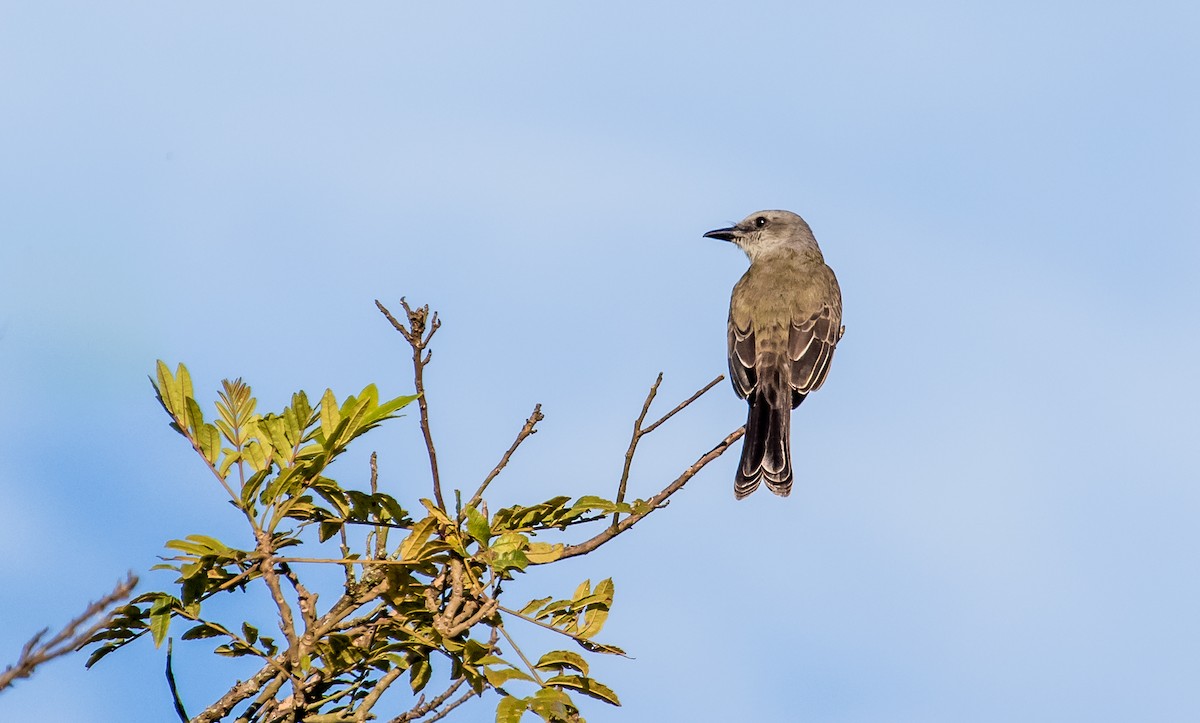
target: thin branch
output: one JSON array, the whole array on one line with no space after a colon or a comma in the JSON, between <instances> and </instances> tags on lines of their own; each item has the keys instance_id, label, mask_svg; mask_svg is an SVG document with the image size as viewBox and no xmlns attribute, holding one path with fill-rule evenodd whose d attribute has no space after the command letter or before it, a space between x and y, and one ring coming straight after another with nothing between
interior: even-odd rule
<instances>
[{"instance_id":1,"label":"thin branch","mask_svg":"<svg viewBox=\"0 0 1200 723\"><path fill-rule=\"evenodd\" d=\"M581 543L567 546L558 560L589 553L628 529L657 509L665 505L669 498L680 489L702 469L708 464L723 454L730 446L745 434L744 425L731 433L711 450L700 457L677 478L657 494L647 501L648 509L640 513L634 514L620 521L619 525L606 527L602 532Z\"/></svg>"},{"instance_id":2,"label":"thin branch","mask_svg":"<svg viewBox=\"0 0 1200 723\"><path fill-rule=\"evenodd\" d=\"M368 694L364 697L355 713L354 720L358 723L363 723L372 717L370 712L378 700L390 685L398 679L406 670L399 667L393 667L379 679Z\"/></svg>"},{"instance_id":3,"label":"thin branch","mask_svg":"<svg viewBox=\"0 0 1200 723\"><path fill-rule=\"evenodd\" d=\"M172 699L175 711L177 715L182 723L188 723L189 717L179 694L173 671L173 639L169 639L166 658L165 673Z\"/></svg>"},{"instance_id":4,"label":"thin branch","mask_svg":"<svg viewBox=\"0 0 1200 723\"><path fill-rule=\"evenodd\" d=\"M301 582L297 576L286 563L281 563L280 571L292 587L297 597L298 606L305 625L305 632L311 631L316 624L318 617L316 605L318 595L312 593Z\"/></svg>"},{"instance_id":5,"label":"thin branch","mask_svg":"<svg viewBox=\"0 0 1200 723\"><path fill-rule=\"evenodd\" d=\"M505 467L516 450L526 439L536 433L535 425L544 419L541 409L541 404L537 404L510 447L503 455L499 462L463 507L469 508L478 504L489 485L500 473Z\"/></svg>"},{"instance_id":6,"label":"thin branch","mask_svg":"<svg viewBox=\"0 0 1200 723\"><path fill-rule=\"evenodd\" d=\"M642 436L648 435L665 422L688 406L719 383L725 379L725 375L718 375L718 376L683 402L682 402L661 418L641 431Z\"/></svg>"},{"instance_id":7,"label":"thin branch","mask_svg":"<svg viewBox=\"0 0 1200 723\"><path fill-rule=\"evenodd\" d=\"M264 708L269 701L274 701L275 696L289 678L284 672L277 672L274 677L263 688L261 693L242 715L237 718L235 723L249 723L260 711L267 712Z\"/></svg>"},{"instance_id":8,"label":"thin branch","mask_svg":"<svg viewBox=\"0 0 1200 723\"><path fill-rule=\"evenodd\" d=\"M258 673L246 680L235 685L223 696L194 718L191 723L215 723L226 717L236 705L263 689L271 679L280 674L274 665L267 663Z\"/></svg>"},{"instance_id":9,"label":"thin branch","mask_svg":"<svg viewBox=\"0 0 1200 723\"><path fill-rule=\"evenodd\" d=\"M512 637L507 632L502 622L498 622L496 628L501 633L521 659L532 676L539 686L544 687L544 682L532 662L528 659Z\"/></svg>"},{"instance_id":10,"label":"thin branch","mask_svg":"<svg viewBox=\"0 0 1200 723\"><path fill-rule=\"evenodd\" d=\"M371 532L374 536L374 558L383 558L387 556L387 526L377 527ZM378 474L377 453L373 451L370 458L370 487L372 495L378 494Z\"/></svg>"},{"instance_id":11,"label":"thin branch","mask_svg":"<svg viewBox=\"0 0 1200 723\"><path fill-rule=\"evenodd\" d=\"M436 312L430 316L429 305L411 308L402 296L401 303L409 319L407 327L395 318L385 306L376 299L376 305L396 330L400 332L412 348L415 390L418 398L420 417L420 426L423 434L430 463L435 501L442 512L447 510L442 494L435 447L430 430L428 407L423 378L424 367L431 361L431 353L424 353L430 341L441 325Z\"/></svg>"},{"instance_id":12,"label":"thin branch","mask_svg":"<svg viewBox=\"0 0 1200 723\"><path fill-rule=\"evenodd\" d=\"M288 648L285 652L288 664L282 668L288 671L297 697L302 696L303 680L295 671L300 670L300 662L304 654L300 647L300 642L291 608L285 597L277 574L274 568L275 562L271 538L267 532L257 531L258 547L262 557L260 568L263 581L267 586L276 605L279 616L279 626L288 643Z\"/></svg>"},{"instance_id":13,"label":"thin branch","mask_svg":"<svg viewBox=\"0 0 1200 723\"><path fill-rule=\"evenodd\" d=\"M76 650L81 647L94 635L109 624L112 616L109 610L114 604L128 597L139 581L131 572L127 578L102 598L88 605L82 613L70 621L63 629L48 640L41 642L48 629L41 630L24 645L16 663L6 667L0 675L0 691L12 686L16 680L29 677L38 666ZM101 619L82 632L78 632L80 627L103 614Z\"/></svg>"},{"instance_id":14,"label":"thin branch","mask_svg":"<svg viewBox=\"0 0 1200 723\"><path fill-rule=\"evenodd\" d=\"M413 567L418 565L410 560L377 559L361 558L325 558L293 557L276 557L276 562L293 564L302 563L339 564L339 565L354 564L366 566L379 565L383 566L390 565L399 565Z\"/></svg>"},{"instance_id":15,"label":"thin branch","mask_svg":"<svg viewBox=\"0 0 1200 723\"><path fill-rule=\"evenodd\" d=\"M409 721L414 721L427 715L444 703L466 682L465 677L460 677L451 683L445 691L426 703L422 698L415 707L392 719L389 723L405 723ZM459 702L455 702L447 711L462 704ZM474 691L470 691L468 697L474 695Z\"/></svg>"},{"instance_id":16,"label":"thin branch","mask_svg":"<svg viewBox=\"0 0 1200 723\"><path fill-rule=\"evenodd\" d=\"M285 656L281 654L272 659L252 677L236 684L220 698L193 719L191 723L215 723L225 718L235 706L258 693L266 693L263 689L276 675L286 675ZM337 600L331 608L319 621L312 633L313 640L320 639L340 624L364 603L375 599L387 589L388 583L364 580ZM271 696L260 696L256 703L264 714L268 709L275 710L274 691ZM273 684L275 693L282 685L282 681L278 686Z\"/></svg>"},{"instance_id":17,"label":"thin branch","mask_svg":"<svg viewBox=\"0 0 1200 723\"><path fill-rule=\"evenodd\" d=\"M444 718L456 708L477 695L473 690L469 690L427 721L427 723L433 723Z\"/></svg>"},{"instance_id":18,"label":"thin branch","mask_svg":"<svg viewBox=\"0 0 1200 723\"><path fill-rule=\"evenodd\" d=\"M625 455L625 460L615 500L618 505L624 501L632 463L637 445L643 435L641 426L646 417L663 379L663 374L661 371L650 389L645 400L640 413L634 423L631 439ZM619 524L619 513L614 512L612 522L614 528Z\"/></svg>"},{"instance_id":19,"label":"thin branch","mask_svg":"<svg viewBox=\"0 0 1200 723\"><path fill-rule=\"evenodd\" d=\"M637 445L641 438L649 434L678 413L690 405L724 379L724 375L720 375L703 387L655 422L643 429L642 425L663 378L661 371L652 386L643 405L641 412L635 421L633 434L625 458L625 462L616 499L618 504L624 501L627 484L633 459ZM619 523L619 513L613 513L612 527L616 528Z\"/></svg>"}]
</instances>

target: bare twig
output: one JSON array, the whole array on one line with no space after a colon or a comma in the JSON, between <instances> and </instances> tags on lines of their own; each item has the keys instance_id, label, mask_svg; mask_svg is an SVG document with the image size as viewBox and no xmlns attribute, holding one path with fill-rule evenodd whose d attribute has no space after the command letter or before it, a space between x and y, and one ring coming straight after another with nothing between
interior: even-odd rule
<instances>
[{"instance_id":1,"label":"bare twig","mask_svg":"<svg viewBox=\"0 0 1200 723\"><path fill-rule=\"evenodd\" d=\"M537 404L510 447L503 455L499 462L464 506L464 508L472 507L479 503L483 494L492 481L496 478L505 467L516 450L525 440L536 432L535 425L544 419L541 409L541 404Z\"/></svg>"},{"instance_id":2,"label":"bare twig","mask_svg":"<svg viewBox=\"0 0 1200 723\"><path fill-rule=\"evenodd\" d=\"M657 494L648 500L648 509L621 520L617 526L606 527L602 532L581 543L567 546L558 560L589 553L631 527L657 509L665 505L669 498L680 489L704 467L724 453L730 446L744 435L745 431L744 425L731 433L711 450L700 457L677 478ZM530 564L546 564L532 562Z\"/></svg>"},{"instance_id":3,"label":"bare twig","mask_svg":"<svg viewBox=\"0 0 1200 723\"><path fill-rule=\"evenodd\" d=\"M111 618L110 607L128 597L139 580L130 573L125 581L121 582L110 592L98 600L88 605L82 613L70 621L62 630L46 641L41 641L49 629L44 629L35 634L23 647L16 663L6 667L0 675L0 691L12 686L16 680L29 677L39 665L77 650L96 633L109 624ZM102 615L100 620L79 633L80 627Z\"/></svg>"},{"instance_id":4,"label":"bare twig","mask_svg":"<svg viewBox=\"0 0 1200 723\"><path fill-rule=\"evenodd\" d=\"M428 407L423 379L424 368L431 361L431 352L425 351L430 341L441 325L436 312L431 315L428 305L412 308L402 296L401 303L407 315L408 321L407 327L395 318L385 306L376 299L376 305L397 331L401 333L412 348L415 390L418 398L421 428L425 441L430 463L435 501L442 512L447 510L441 489L436 452L430 429Z\"/></svg>"},{"instance_id":5,"label":"bare twig","mask_svg":"<svg viewBox=\"0 0 1200 723\"><path fill-rule=\"evenodd\" d=\"M615 500L618 504L624 501L633 458L638 444L642 437L648 435L676 414L684 409L724 379L724 375L720 375L703 387L655 422L644 428L642 426L664 376L660 371L655 382L650 389L638 418L635 420L633 432L625 457L625 462L619 484L618 493ZM615 511L612 518L612 525L614 529L618 526L620 513Z\"/></svg>"},{"instance_id":6,"label":"bare twig","mask_svg":"<svg viewBox=\"0 0 1200 723\"><path fill-rule=\"evenodd\" d=\"M544 682L533 664L527 657L516 643L514 639L508 634L502 622L498 622L496 628L509 643L525 665L527 669L539 686L544 686Z\"/></svg>"},{"instance_id":7,"label":"bare twig","mask_svg":"<svg viewBox=\"0 0 1200 723\"><path fill-rule=\"evenodd\" d=\"M376 558L385 558L387 555L387 549L388 527L376 527L371 533L374 537L374 553L372 556ZM377 453L373 451L370 458L370 488L373 496L378 492L378 474Z\"/></svg>"},{"instance_id":8,"label":"bare twig","mask_svg":"<svg viewBox=\"0 0 1200 723\"><path fill-rule=\"evenodd\" d=\"M422 698L415 707L392 719L389 723L405 723L409 721L414 721L427 715L444 703L466 682L466 678L459 678L452 682L444 692L427 702ZM447 711L462 704L460 702L455 702ZM470 690L465 698L469 699L475 692Z\"/></svg>"},{"instance_id":9,"label":"bare twig","mask_svg":"<svg viewBox=\"0 0 1200 723\"><path fill-rule=\"evenodd\" d=\"M724 380L725 375L718 375L718 376L658 420L641 431L642 437L649 434L676 414L684 409L719 383Z\"/></svg>"},{"instance_id":10,"label":"bare twig","mask_svg":"<svg viewBox=\"0 0 1200 723\"><path fill-rule=\"evenodd\" d=\"M477 694L473 690L469 690L432 717L428 719L427 723L433 723L444 718L456 708L460 706Z\"/></svg>"},{"instance_id":11,"label":"bare twig","mask_svg":"<svg viewBox=\"0 0 1200 723\"><path fill-rule=\"evenodd\" d=\"M663 375L661 371L650 389L644 402L640 413L634 423L631 439L625 455L625 460L615 500L618 504L624 501L633 459L637 445L643 435L641 426L646 417L663 379ZM612 522L614 528L618 525L619 513L614 512Z\"/></svg>"}]
</instances>

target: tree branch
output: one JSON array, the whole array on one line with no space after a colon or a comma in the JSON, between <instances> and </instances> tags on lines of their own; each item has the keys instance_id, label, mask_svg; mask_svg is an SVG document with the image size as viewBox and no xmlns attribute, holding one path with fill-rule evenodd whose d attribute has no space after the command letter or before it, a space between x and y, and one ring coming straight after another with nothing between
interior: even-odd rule
<instances>
[{"instance_id":1,"label":"tree branch","mask_svg":"<svg viewBox=\"0 0 1200 723\"><path fill-rule=\"evenodd\" d=\"M492 481L496 478L505 467L516 450L526 439L536 433L535 425L544 419L541 409L541 404L537 404L510 447L503 455L496 467L491 471L480 486L464 506L464 509L472 507L480 502L483 494Z\"/></svg>"},{"instance_id":2,"label":"tree branch","mask_svg":"<svg viewBox=\"0 0 1200 723\"><path fill-rule=\"evenodd\" d=\"M70 621L62 630L46 641L41 642L49 628L38 632L24 645L16 663L7 667L0 675L0 691L12 686L16 680L29 677L38 666L78 649L100 630L109 624L111 617L110 606L128 597L139 581L131 572L125 580L100 599L88 605L82 613ZM103 614L101 619L82 632L77 632L80 626Z\"/></svg>"},{"instance_id":3,"label":"tree branch","mask_svg":"<svg viewBox=\"0 0 1200 723\"><path fill-rule=\"evenodd\" d=\"M445 691L426 703L422 698L415 707L392 719L389 723L405 723L409 721L414 721L432 712L447 700L466 682L466 678L458 678L450 684ZM445 713L461 704L474 695L474 691L469 691L468 695L461 700L454 703L439 715L439 719Z\"/></svg>"},{"instance_id":4,"label":"tree branch","mask_svg":"<svg viewBox=\"0 0 1200 723\"><path fill-rule=\"evenodd\" d=\"M658 420L641 431L642 436L649 434L676 414L684 409L726 378L723 374L718 376Z\"/></svg>"},{"instance_id":5,"label":"tree branch","mask_svg":"<svg viewBox=\"0 0 1200 723\"><path fill-rule=\"evenodd\" d=\"M641 427L663 379L661 371L650 389L641 411L635 422L632 437L625 456L625 461L619 485L617 496L615 500L618 504L624 501L628 479L630 474L632 461L638 444L642 437L648 435L676 414L684 409L724 379L724 375L720 375L679 404L665 415L647 427ZM619 512L614 512L612 520L612 527L616 528L619 523Z\"/></svg>"},{"instance_id":6,"label":"tree branch","mask_svg":"<svg viewBox=\"0 0 1200 723\"><path fill-rule=\"evenodd\" d=\"M477 695L473 690L469 690L427 721L427 723L433 723L444 718L456 708L463 704L468 700Z\"/></svg>"},{"instance_id":7,"label":"tree branch","mask_svg":"<svg viewBox=\"0 0 1200 723\"><path fill-rule=\"evenodd\" d=\"M633 458L636 450L637 445L643 435L641 426L646 417L663 379L663 375L661 371L650 389L645 400L640 413L634 423L633 431L630 442L625 455L625 460L615 500L618 504L624 501ZM613 513L612 527L618 526L619 513Z\"/></svg>"},{"instance_id":8,"label":"tree branch","mask_svg":"<svg viewBox=\"0 0 1200 723\"><path fill-rule=\"evenodd\" d=\"M665 505L669 498L680 489L705 466L723 454L730 446L745 434L744 425L733 432L720 442L711 450L700 457L676 479L648 501L649 508L645 511L623 519L617 526L610 526L590 539L578 544L566 546L559 560L589 553L633 526L654 511ZM529 564L546 564L532 562Z\"/></svg>"},{"instance_id":9,"label":"tree branch","mask_svg":"<svg viewBox=\"0 0 1200 723\"><path fill-rule=\"evenodd\" d=\"M430 463L435 501L442 512L447 510L441 490L436 451L430 429L428 407L423 379L424 367L431 361L431 353L425 353L428 344L441 325L436 312L430 316L429 305L411 308L402 296L401 303L409 319L407 327L395 318L385 306L376 299L376 305L396 330L400 332L412 348L415 390L418 397L420 417L420 425L425 441Z\"/></svg>"}]
</instances>

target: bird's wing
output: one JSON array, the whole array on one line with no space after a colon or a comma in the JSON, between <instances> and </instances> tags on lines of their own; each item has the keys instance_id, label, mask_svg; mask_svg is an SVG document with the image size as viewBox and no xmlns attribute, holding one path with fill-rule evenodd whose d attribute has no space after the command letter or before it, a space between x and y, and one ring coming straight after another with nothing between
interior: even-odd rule
<instances>
[{"instance_id":1,"label":"bird's wing","mask_svg":"<svg viewBox=\"0 0 1200 723\"><path fill-rule=\"evenodd\" d=\"M738 397L747 398L758 382L755 367L756 352L754 332L749 318L744 320L744 326L731 313L728 325L728 352L730 377Z\"/></svg>"},{"instance_id":2,"label":"bird's wing","mask_svg":"<svg viewBox=\"0 0 1200 723\"><path fill-rule=\"evenodd\" d=\"M834 304L826 303L808 318L792 321L789 339L789 358L792 363L791 372L791 384L793 391L793 406L798 405L809 392L819 389L827 375L831 359L841 334L840 309Z\"/></svg>"}]
</instances>

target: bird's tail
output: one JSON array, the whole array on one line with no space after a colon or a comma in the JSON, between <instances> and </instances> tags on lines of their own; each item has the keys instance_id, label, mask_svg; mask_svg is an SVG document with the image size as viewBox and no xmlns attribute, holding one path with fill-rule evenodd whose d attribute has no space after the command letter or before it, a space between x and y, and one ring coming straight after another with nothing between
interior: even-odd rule
<instances>
[{"instance_id":1,"label":"bird's tail","mask_svg":"<svg viewBox=\"0 0 1200 723\"><path fill-rule=\"evenodd\" d=\"M762 365L760 375L755 389L748 398L749 410L741 458L735 480L735 497L740 500L752 493L763 480L772 492L780 496L787 496L791 491L793 476L790 455L790 414L792 407L792 393L784 365Z\"/></svg>"}]
</instances>

